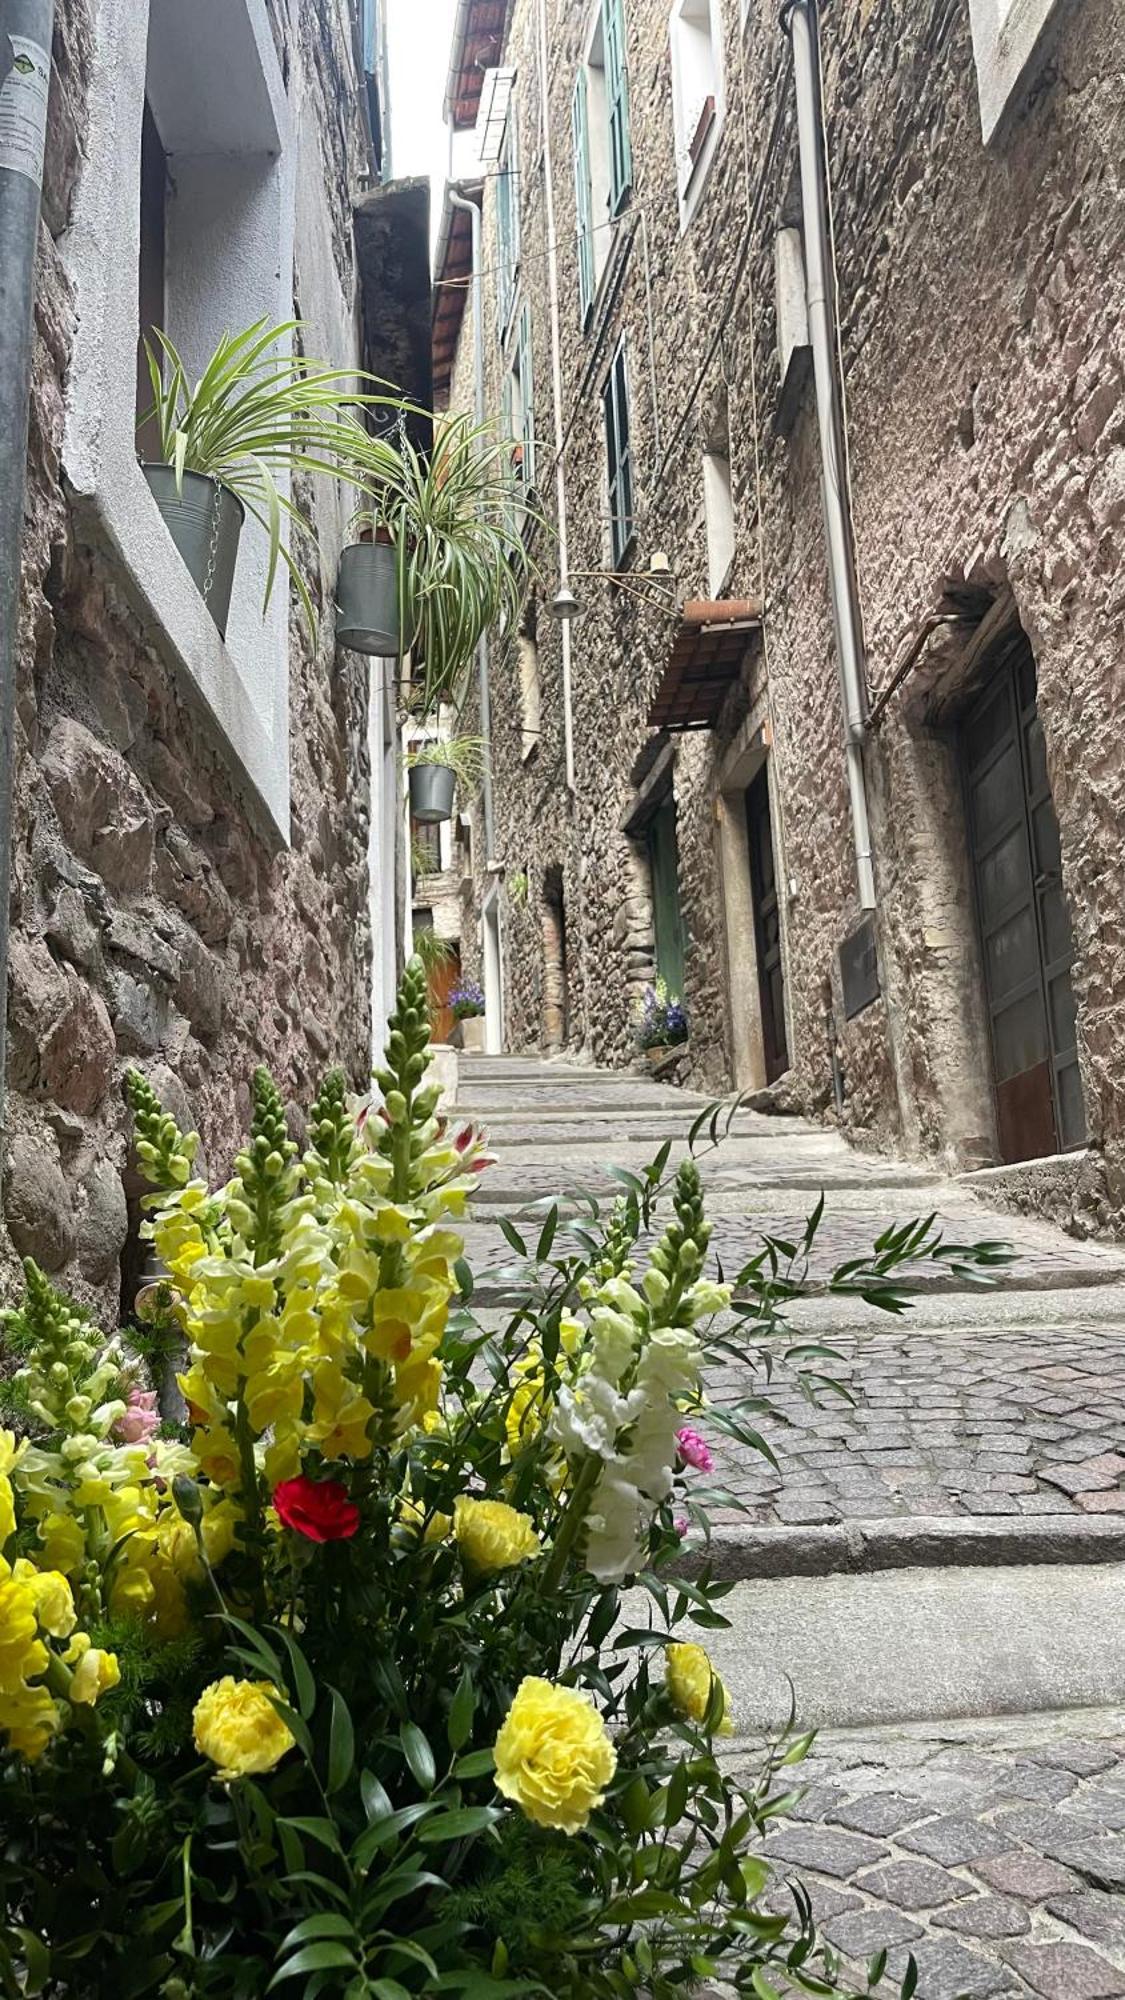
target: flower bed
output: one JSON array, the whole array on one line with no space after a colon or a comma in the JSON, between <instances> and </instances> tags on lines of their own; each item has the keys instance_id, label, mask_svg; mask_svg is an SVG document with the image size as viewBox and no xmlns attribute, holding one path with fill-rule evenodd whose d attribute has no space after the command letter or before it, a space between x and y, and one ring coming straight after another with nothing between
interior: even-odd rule
<instances>
[{"instance_id":1,"label":"flower bed","mask_svg":"<svg viewBox=\"0 0 1125 2000\"><path fill-rule=\"evenodd\" d=\"M229 1184L213 1192L193 1175L194 1138L180 1134L138 1075L129 1081L155 1248L169 1276L138 1346L152 1355L185 1338L188 1426L161 1425L138 1353L104 1336L29 1265L26 1298L7 1330L21 1362L9 1392L25 1436L0 1431L0 1989L3 1993L244 2000L269 1992L397 2000L423 1995L670 1998L717 1976L747 1995L840 1990L803 1901L788 1921L761 1902L769 1873L753 1847L785 1800L807 1740L784 1734L744 1781L716 1759L714 1742L734 1725L726 1692L688 1627L722 1624L723 1585L678 1574L684 1530L705 1542L709 1446L697 1427L703 1347L746 1339L711 1330L732 1292L704 1274L709 1232L692 1158L666 1184L667 1146L608 1215L565 1236L552 1209L534 1246L543 1280L500 1332L476 1324L456 1223L488 1158L481 1133L440 1122L428 1068L426 974L413 960L392 1019L378 1105L351 1103L338 1073L322 1086L299 1157L274 1085L258 1072L251 1135ZM783 1288L774 1251L738 1276L750 1295L733 1308L765 1327ZM840 1283L887 1303L902 1234L869 1265ZM649 1620L623 1631L620 1591L627 1579L648 1594ZM635 1245L668 1193L668 1224L645 1261ZM713 1411L706 1422L760 1446L740 1411Z\"/></svg>"}]
</instances>

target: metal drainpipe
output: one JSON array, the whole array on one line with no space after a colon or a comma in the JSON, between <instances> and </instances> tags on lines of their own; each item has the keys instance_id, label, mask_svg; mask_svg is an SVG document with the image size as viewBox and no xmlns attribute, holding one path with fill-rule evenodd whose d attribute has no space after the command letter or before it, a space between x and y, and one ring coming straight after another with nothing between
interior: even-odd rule
<instances>
[{"instance_id":1,"label":"metal drainpipe","mask_svg":"<svg viewBox=\"0 0 1125 2000\"><path fill-rule=\"evenodd\" d=\"M24 517L35 273L54 15L53 0L0 0L0 437L5 441L0 457L0 1125L4 1121L7 1035L6 1006L8 958L13 762L22 533Z\"/></svg>"},{"instance_id":2,"label":"metal drainpipe","mask_svg":"<svg viewBox=\"0 0 1125 2000\"><path fill-rule=\"evenodd\" d=\"M560 309L549 93L549 50L546 0L538 0L539 77L543 155L544 198L550 316L558 562L560 589L569 583L568 531L564 460L565 441L560 322ZM574 795L576 788L572 694L572 655L571 620L561 621L561 668L564 736L565 779L568 792Z\"/></svg>"},{"instance_id":3,"label":"metal drainpipe","mask_svg":"<svg viewBox=\"0 0 1125 2000\"><path fill-rule=\"evenodd\" d=\"M480 207L451 186L449 192L451 206L469 213L471 219L474 389L474 416L478 426L485 421L483 305L481 237L482 220ZM494 820L491 751L489 660L487 635L482 635L477 650L483 775L482 780L486 868L494 865Z\"/></svg>"},{"instance_id":4,"label":"metal drainpipe","mask_svg":"<svg viewBox=\"0 0 1125 2000\"><path fill-rule=\"evenodd\" d=\"M874 911L876 898L863 752L867 718L865 649L855 567L853 534L846 466L846 441L837 365L838 346L822 104L818 0L786 0L781 22L792 44L801 178L808 320L813 359L821 453L822 492L830 590L844 713L847 773L860 908Z\"/></svg>"}]
</instances>

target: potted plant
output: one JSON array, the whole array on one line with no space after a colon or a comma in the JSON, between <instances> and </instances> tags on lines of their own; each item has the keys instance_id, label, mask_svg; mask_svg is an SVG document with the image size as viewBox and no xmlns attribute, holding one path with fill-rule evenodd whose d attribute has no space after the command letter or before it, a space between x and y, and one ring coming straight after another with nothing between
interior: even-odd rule
<instances>
[{"instance_id":1,"label":"potted plant","mask_svg":"<svg viewBox=\"0 0 1125 2000\"><path fill-rule=\"evenodd\" d=\"M437 824L452 817L455 792L459 782L465 791L471 791L480 781L483 745L481 739L473 737L438 737L414 745L403 757L403 764L408 773L411 816L421 824Z\"/></svg>"},{"instance_id":2,"label":"potted plant","mask_svg":"<svg viewBox=\"0 0 1125 2000\"><path fill-rule=\"evenodd\" d=\"M689 1030L688 1016L680 998L670 995L664 978L658 977L655 984L646 988L636 1031L637 1044L645 1054L651 1066L656 1067L665 1059L670 1048L686 1043Z\"/></svg>"},{"instance_id":3,"label":"potted plant","mask_svg":"<svg viewBox=\"0 0 1125 2000\"><path fill-rule=\"evenodd\" d=\"M393 450L368 434L360 418L364 407L395 402L385 393L358 391L356 371L326 368L280 348L300 325L295 320L274 326L262 319L241 333L223 335L197 383L191 384L180 354L166 332L156 331L157 348L145 343L155 403L140 421L156 420L161 459L141 466L169 532L220 632L225 635L242 524L247 511L264 527L270 542L264 606L268 605L280 560L289 570L311 630L316 622L308 586L282 534L284 518L313 534L307 515L277 485L279 473L324 472L367 487L381 462L393 469Z\"/></svg>"},{"instance_id":4,"label":"potted plant","mask_svg":"<svg viewBox=\"0 0 1125 2000\"><path fill-rule=\"evenodd\" d=\"M449 1004L460 1033L460 1046L466 1052L481 1053L485 1052L485 995L480 985L472 980L463 980L450 994Z\"/></svg>"},{"instance_id":5,"label":"potted plant","mask_svg":"<svg viewBox=\"0 0 1125 2000\"><path fill-rule=\"evenodd\" d=\"M354 524L362 539L343 550L337 589L339 642L365 652L412 657L411 710L419 716L430 715L455 696L481 637L495 621L517 616L527 574L526 548L513 509L514 482L508 445L462 414L444 420L429 456L419 451L401 431L396 445L371 438L370 505L359 511Z\"/></svg>"}]
</instances>

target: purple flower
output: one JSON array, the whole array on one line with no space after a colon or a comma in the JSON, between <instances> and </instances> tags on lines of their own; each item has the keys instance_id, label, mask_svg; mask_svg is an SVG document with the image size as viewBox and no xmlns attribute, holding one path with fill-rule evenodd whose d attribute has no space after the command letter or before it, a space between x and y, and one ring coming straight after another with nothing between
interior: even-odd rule
<instances>
[{"instance_id":1,"label":"purple flower","mask_svg":"<svg viewBox=\"0 0 1125 2000\"><path fill-rule=\"evenodd\" d=\"M675 1518L674 1525L675 1531L682 1540L689 1534L691 1526L690 1520L685 1516L679 1516Z\"/></svg>"},{"instance_id":2,"label":"purple flower","mask_svg":"<svg viewBox=\"0 0 1125 2000\"><path fill-rule=\"evenodd\" d=\"M684 1427L679 1430L677 1437L680 1460L682 1464L704 1473L710 1473L713 1469L713 1457L705 1439L691 1427Z\"/></svg>"}]
</instances>

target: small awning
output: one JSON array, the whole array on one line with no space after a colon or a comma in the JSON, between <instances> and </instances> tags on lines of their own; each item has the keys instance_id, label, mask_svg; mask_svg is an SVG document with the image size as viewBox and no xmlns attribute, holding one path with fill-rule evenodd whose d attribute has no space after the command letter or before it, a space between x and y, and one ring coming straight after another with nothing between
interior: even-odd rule
<instances>
[{"instance_id":1,"label":"small awning","mask_svg":"<svg viewBox=\"0 0 1125 2000\"><path fill-rule=\"evenodd\" d=\"M510 0L460 0L454 24L444 104L445 117L456 132L472 129L477 121L485 72L498 65L504 44Z\"/></svg>"},{"instance_id":2,"label":"small awning","mask_svg":"<svg viewBox=\"0 0 1125 2000\"><path fill-rule=\"evenodd\" d=\"M649 710L648 726L674 732L715 727L730 687L738 678L750 640L761 627L762 606L758 599L690 600L684 604L671 653Z\"/></svg>"}]
</instances>

